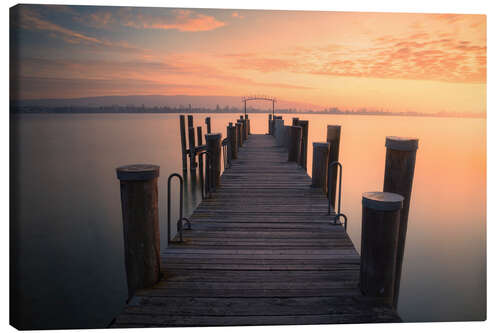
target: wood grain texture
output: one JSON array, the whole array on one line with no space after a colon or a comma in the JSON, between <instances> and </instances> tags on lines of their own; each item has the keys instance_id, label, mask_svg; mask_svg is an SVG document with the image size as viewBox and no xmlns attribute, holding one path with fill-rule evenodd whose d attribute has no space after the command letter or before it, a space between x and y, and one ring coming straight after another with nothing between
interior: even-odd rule
<instances>
[{"instance_id":1,"label":"wood grain texture","mask_svg":"<svg viewBox=\"0 0 500 333\"><path fill-rule=\"evenodd\" d=\"M349 237L342 227L330 224L332 218L327 215L329 201L320 188L311 188L311 179L296 162L288 162L287 149L279 146L273 136L253 134L249 137L238 153L238 158L223 174L217 191L201 202L191 216L192 229L184 232L185 242L172 244L161 252L162 280L153 287L139 290L114 322L113 327L231 326L246 325L282 325L383 322L399 322L400 318L395 311L375 298L365 296L358 290L360 259Z\"/></svg>"}]
</instances>

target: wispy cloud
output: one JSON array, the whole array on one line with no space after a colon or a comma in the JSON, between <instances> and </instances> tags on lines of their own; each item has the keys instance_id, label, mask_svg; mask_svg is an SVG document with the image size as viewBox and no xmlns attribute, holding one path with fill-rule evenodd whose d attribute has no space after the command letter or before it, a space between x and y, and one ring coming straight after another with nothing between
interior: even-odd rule
<instances>
[{"instance_id":1,"label":"wispy cloud","mask_svg":"<svg viewBox=\"0 0 500 333\"><path fill-rule=\"evenodd\" d=\"M13 18L13 24L23 29L43 31L47 32L49 36L61 39L70 44L84 44L104 48L108 50L117 50L138 51L141 50L125 41L113 42L103 39L85 34L62 26L58 24L53 23L47 19L43 18L37 11L32 8L24 6L20 6Z\"/></svg>"},{"instance_id":2,"label":"wispy cloud","mask_svg":"<svg viewBox=\"0 0 500 333\"><path fill-rule=\"evenodd\" d=\"M176 30L182 32L187 32L210 31L225 26L225 22L219 20L213 16L186 9L166 9L138 8L126 7L115 10L99 9L83 16L75 16L74 19L89 26L101 28L109 28L119 26L137 29L166 30Z\"/></svg>"}]
</instances>

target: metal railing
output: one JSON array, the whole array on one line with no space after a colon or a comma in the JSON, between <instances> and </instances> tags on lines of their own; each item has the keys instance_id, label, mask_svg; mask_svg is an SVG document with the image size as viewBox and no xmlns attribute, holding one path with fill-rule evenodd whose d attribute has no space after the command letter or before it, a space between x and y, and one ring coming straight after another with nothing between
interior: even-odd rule
<instances>
[{"instance_id":1,"label":"metal railing","mask_svg":"<svg viewBox=\"0 0 500 333\"><path fill-rule=\"evenodd\" d=\"M183 222L186 221L188 226L186 230L191 230L191 223L189 219L183 216L183 180L182 176L176 173L174 173L169 176L168 181L168 187L167 210L168 217L167 224L167 247L171 240L171 236L170 238L171 232L171 182L172 178L177 177L179 180L179 186L180 190L179 197L179 218L177 222L177 232L179 235L179 241L182 242L183 240L183 235L182 235L184 228Z\"/></svg>"},{"instance_id":2,"label":"metal railing","mask_svg":"<svg viewBox=\"0 0 500 333\"><path fill-rule=\"evenodd\" d=\"M343 225L346 232L347 232L347 218L345 214L341 213L341 200L342 178L342 165L339 161L335 161L330 163L328 167L328 215L331 215L332 187L332 173L335 166L339 167L338 187L337 198L337 211L333 215L333 225L342 225L341 220L342 217L344 221Z\"/></svg>"}]
</instances>

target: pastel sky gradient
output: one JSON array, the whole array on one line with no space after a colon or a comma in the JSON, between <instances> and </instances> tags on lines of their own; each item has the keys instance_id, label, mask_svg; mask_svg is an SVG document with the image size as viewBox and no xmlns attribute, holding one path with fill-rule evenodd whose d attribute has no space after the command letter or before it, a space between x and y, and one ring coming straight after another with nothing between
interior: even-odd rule
<instances>
[{"instance_id":1,"label":"pastel sky gradient","mask_svg":"<svg viewBox=\"0 0 500 333\"><path fill-rule=\"evenodd\" d=\"M273 95L280 99L344 109L368 108L395 111L441 112L446 111L486 113L486 16L482 15L277 11L70 6L22 5L11 9L12 71L16 76L19 99L158 94L165 95L213 95L238 96L255 93Z\"/></svg>"}]
</instances>

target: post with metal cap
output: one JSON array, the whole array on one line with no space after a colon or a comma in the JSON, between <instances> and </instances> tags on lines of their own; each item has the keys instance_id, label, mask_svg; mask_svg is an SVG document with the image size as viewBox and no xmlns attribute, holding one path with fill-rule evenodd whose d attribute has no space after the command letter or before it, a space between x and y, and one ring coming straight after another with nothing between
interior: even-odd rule
<instances>
[{"instance_id":1,"label":"post with metal cap","mask_svg":"<svg viewBox=\"0 0 500 333\"><path fill-rule=\"evenodd\" d=\"M221 159L221 133L214 133L205 135L206 141L210 155L211 171L211 184L214 190L220 183Z\"/></svg>"},{"instance_id":2,"label":"post with metal cap","mask_svg":"<svg viewBox=\"0 0 500 333\"><path fill-rule=\"evenodd\" d=\"M365 192L362 197L362 219L361 252L360 279L360 289L362 293L368 296L380 298L385 303L392 306L395 282L396 256L398 245L398 235L400 219L400 214L403 203L404 197L398 194L386 192Z\"/></svg>"},{"instance_id":3,"label":"post with metal cap","mask_svg":"<svg viewBox=\"0 0 500 333\"><path fill-rule=\"evenodd\" d=\"M291 126L290 130L289 145L288 157L288 161L298 162L299 160L300 153L301 149L302 131L302 127L300 126Z\"/></svg>"},{"instance_id":4,"label":"post with metal cap","mask_svg":"<svg viewBox=\"0 0 500 333\"><path fill-rule=\"evenodd\" d=\"M129 165L116 168L117 176L120 181L120 185L125 255L125 261L129 299L133 296L135 291L142 288L150 287L160 280L160 240L158 210L158 188L159 166L143 164L145 165Z\"/></svg>"},{"instance_id":5,"label":"post with metal cap","mask_svg":"<svg viewBox=\"0 0 500 333\"><path fill-rule=\"evenodd\" d=\"M405 243L408 221L409 210L416 158L416 152L418 148L418 138L389 137L386 138L386 158L384 182L383 190L387 192L392 192L402 195L405 199L401 210L399 234L396 269L396 280L394 290L394 303L397 308L399 294L400 282L402 271L402 266L404 255Z\"/></svg>"},{"instance_id":6,"label":"post with metal cap","mask_svg":"<svg viewBox=\"0 0 500 333\"><path fill-rule=\"evenodd\" d=\"M328 166L329 142L314 142L313 145L313 155L312 178L312 187L318 188L322 189L323 193L327 194L327 182Z\"/></svg>"},{"instance_id":7,"label":"post with metal cap","mask_svg":"<svg viewBox=\"0 0 500 333\"><path fill-rule=\"evenodd\" d=\"M231 149L232 159L237 159L238 153L238 144L237 129L235 125L234 127L232 122L230 122L229 125L230 141Z\"/></svg>"},{"instance_id":8,"label":"post with metal cap","mask_svg":"<svg viewBox=\"0 0 500 333\"><path fill-rule=\"evenodd\" d=\"M328 158L328 164L330 165L331 163L339 160L339 150L341 131L341 125L327 125L327 141L330 145L330 150ZM331 205L335 206L336 195L337 183L338 167L334 166L331 174L332 180L328 179L328 182L333 182L331 187L332 191L330 198L331 198Z\"/></svg>"}]
</instances>

